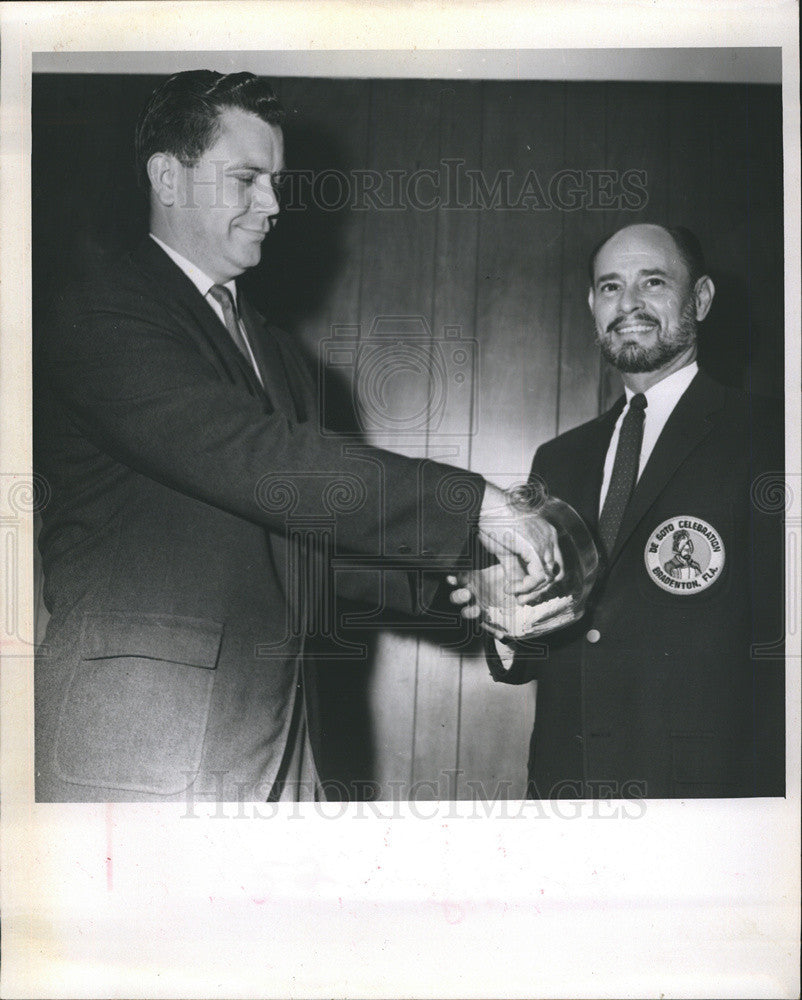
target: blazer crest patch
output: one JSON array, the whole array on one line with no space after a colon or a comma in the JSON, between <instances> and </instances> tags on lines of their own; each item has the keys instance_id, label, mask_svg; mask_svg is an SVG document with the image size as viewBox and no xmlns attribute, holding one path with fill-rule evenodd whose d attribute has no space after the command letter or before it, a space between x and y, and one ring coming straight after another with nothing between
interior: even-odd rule
<instances>
[{"instance_id":1,"label":"blazer crest patch","mask_svg":"<svg viewBox=\"0 0 802 1000\"><path fill-rule=\"evenodd\" d=\"M691 515L679 515L662 522L652 533L647 542L644 552L647 573L654 584L666 591L680 595L691 595L707 589L718 579L725 563L725 548L719 532L707 521Z\"/></svg>"}]
</instances>

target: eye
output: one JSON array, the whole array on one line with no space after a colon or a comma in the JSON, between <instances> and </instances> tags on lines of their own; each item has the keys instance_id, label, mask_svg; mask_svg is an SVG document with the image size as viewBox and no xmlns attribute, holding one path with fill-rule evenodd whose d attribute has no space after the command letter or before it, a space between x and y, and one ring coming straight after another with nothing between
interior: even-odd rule
<instances>
[{"instance_id":1,"label":"eye","mask_svg":"<svg viewBox=\"0 0 802 1000\"><path fill-rule=\"evenodd\" d=\"M599 291L603 293L608 294L612 293L618 290L619 286L616 282L609 281L607 282L603 282L599 287Z\"/></svg>"},{"instance_id":2,"label":"eye","mask_svg":"<svg viewBox=\"0 0 802 1000\"><path fill-rule=\"evenodd\" d=\"M665 285L665 280L659 277L653 276L647 279L645 283L647 287L660 287Z\"/></svg>"},{"instance_id":3,"label":"eye","mask_svg":"<svg viewBox=\"0 0 802 1000\"><path fill-rule=\"evenodd\" d=\"M254 171L236 171L231 174L238 182L248 185L252 184L257 176Z\"/></svg>"}]
</instances>

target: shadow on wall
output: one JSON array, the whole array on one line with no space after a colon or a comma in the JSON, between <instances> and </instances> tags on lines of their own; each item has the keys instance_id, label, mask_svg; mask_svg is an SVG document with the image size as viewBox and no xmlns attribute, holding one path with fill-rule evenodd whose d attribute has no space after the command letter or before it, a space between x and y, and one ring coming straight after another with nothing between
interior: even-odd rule
<instances>
[{"instance_id":1,"label":"shadow on wall","mask_svg":"<svg viewBox=\"0 0 802 1000\"><path fill-rule=\"evenodd\" d=\"M344 262L343 231L348 212L326 209L311 196L308 185L292 181L284 201L277 225L264 244L261 264L242 278L243 289L271 322L296 335L299 343L304 341L304 329L326 304ZM349 634L349 641L364 643L368 653L361 659L340 658L334 642L321 635L311 637L306 647L315 672L321 743L317 750L317 765L330 795L351 799L369 797L376 770L376 752L370 704L370 687L376 667L376 633ZM327 171L346 171L352 166L333 133L289 114L284 127L288 170L309 171L316 177ZM349 382L330 370L319 373L324 380L325 412L322 416L327 429L359 437L360 427ZM305 343L311 368L316 369L316 359L311 357L311 344Z\"/></svg>"},{"instance_id":2,"label":"shadow on wall","mask_svg":"<svg viewBox=\"0 0 802 1000\"><path fill-rule=\"evenodd\" d=\"M700 327L699 340L699 364L714 378L727 385L742 389L748 388L750 368L762 360L767 348L767 344L760 320L753 315L745 280L732 273L713 271L712 276L717 291L709 315ZM754 390L760 392L762 387L756 386ZM781 376L777 384L782 385Z\"/></svg>"},{"instance_id":3,"label":"shadow on wall","mask_svg":"<svg viewBox=\"0 0 802 1000\"><path fill-rule=\"evenodd\" d=\"M313 708L318 717L321 739L315 753L318 770L330 796L347 800L370 798L370 786L375 777L376 755L370 704L371 683L376 667L376 632L348 632L348 642L364 644L367 654L361 658L344 658L334 638L316 634L308 638L306 650L316 681L316 703ZM352 442L362 439L350 386L346 379L331 371L316 373L325 380L325 413L321 412L321 418L327 430L348 434ZM355 609L338 601L336 615ZM316 368L314 359L308 357L310 367Z\"/></svg>"},{"instance_id":4,"label":"shadow on wall","mask_svg":"<svg viewBox=\"0 0 802 1000\"><path fill-rule=\"evenodd\" d=\"M282 201L282 209L274 229L264 242L261 263L241 279L244 287L258 308L284 329L297 332L325 306L344 261L343 230L349 214L347 209L326 208L324 203L335 204L336 187L324 188L315 195L311 184L298 176L299 172L316 178L346 174L352 165L334 134L317 126L289 117L284 128L290 180L286 183Z\"/></svg>"}]
</instances>

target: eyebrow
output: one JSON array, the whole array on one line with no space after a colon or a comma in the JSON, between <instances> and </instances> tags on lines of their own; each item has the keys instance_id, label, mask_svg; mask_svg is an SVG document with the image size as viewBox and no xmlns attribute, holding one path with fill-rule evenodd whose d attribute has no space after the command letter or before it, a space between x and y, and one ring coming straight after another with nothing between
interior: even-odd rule
<instances>
[{"instance_id":1,"label":"eyebrow","mask_svg":"<svg viewBox=\"0 0 802 1000\"><path fill-rule=\"evenodd\" d=\"M260 174L264 173L273 175L285 172L283 167L276 170L268 170L263 167L245 162L236 162L230 163L226 166L226 171L236 171L241 170L252 171Z\"/></svg>"},{"instance_id":2,"label":"eyebrow","mask_svg":"<svg viewBox=\"0 0 802 1000\"><path fill-rule=\"evenodd\" d=\"M638 272L638 277L651 276L671 277L666 271L659 268L653 268L651 269L643 269ZM621 278L618 273L613 272L598 276L596 279L597 284L601 282Z\"/></svg>"}]
</instances>

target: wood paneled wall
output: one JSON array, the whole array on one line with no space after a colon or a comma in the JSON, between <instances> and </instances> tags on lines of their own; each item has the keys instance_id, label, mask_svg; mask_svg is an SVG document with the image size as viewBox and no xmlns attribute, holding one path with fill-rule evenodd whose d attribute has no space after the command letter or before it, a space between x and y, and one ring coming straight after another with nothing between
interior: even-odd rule
<instances>
[{"instance_id":1,"label":"wood paneled wall","mask_svg":"<svg viewBox=\"0 0 802 1000\"><path fill-rule=\"evenodd\" d=\"M249 286L267 313L293 330L316 356L341 327L340 336L365 341L377 317L387 317L411 352L409 363L388 361L385 397L360 413L367 438L408 454L446 458L506 485L524 478L538 444L600 412L620 391L618 379L599 362L587 306L586 255L604 233L630 222L655 220L691 226L702 239L719 293L702 335L701 358L714 377L781 396L783 370L781 105L779 87L743 85L286 79L277 85L289 114L286 128L288 168L330 174L324 186L298 184ZM374 780L383 796L404 795L415 781L417 797L470 797L481 782L486 795L520 796L524 789L526 752L535 706L533 689L493 685L482 659L448 653L414 628L381 630L370 636L370 663L322 663L322 695L331 777ZM34 90L34 307L49 291L68 236L88 246L111 236L118 242L142 229L141 205L134 200L125 164L135 110L156 81L145 77L38 77ZM445 184L458 161L475 179L456 193ZM445 370L415 370L415 358L445 358ZM380 206L364 195L364 185L379 180ZM459 333L467 360L453 362L454 331ZM417 203L405 185L421 169ZM411 428L409 417L429 405L429 417ZM339 383L347 390L351 372L344 366ZM493 203L493 183L501 177L503 186ZM630 177L629 199L621 189L623 176Z\"/></svg>"}]
</instances>

